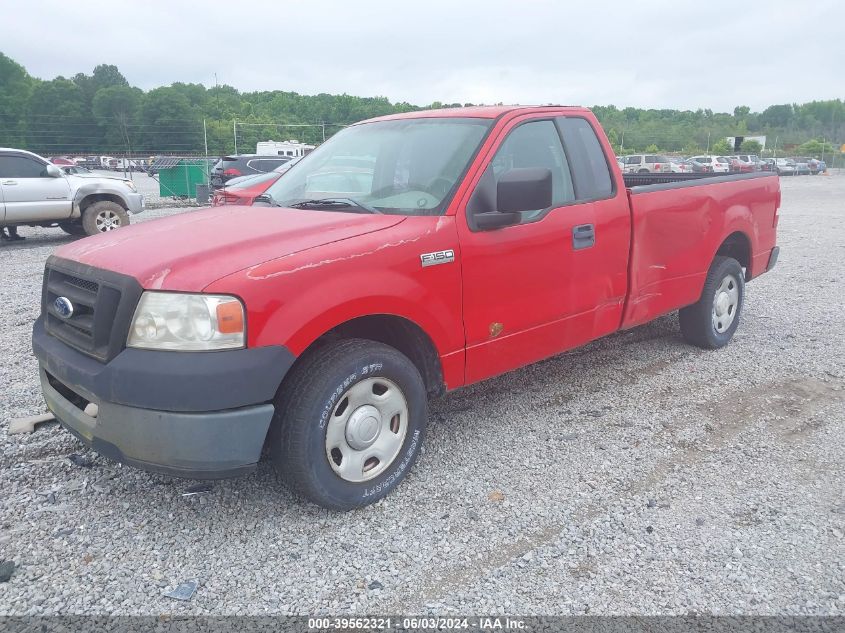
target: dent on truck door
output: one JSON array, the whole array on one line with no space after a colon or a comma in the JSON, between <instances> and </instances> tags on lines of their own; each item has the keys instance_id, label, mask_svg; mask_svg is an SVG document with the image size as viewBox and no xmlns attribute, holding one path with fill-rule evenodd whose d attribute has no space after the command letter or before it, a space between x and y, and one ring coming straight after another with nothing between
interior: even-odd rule
<instances>
[{"instance_id":1,"label":"dent on truck door","mask_svg":"<svg viewBox=\"0 0 845 633\"><path fill-rule=\"evenodd\" d=\"M512 167L544 167L553 171L553 207L524 213L520 224L490 231L473 231L468 220L460 223L462 268L464 284L463 308L466 338L466 378L469 383L536 361L615 330L619 325L626 289L629 231L627 198L614 192L606 163L603 167L609 199L597 201L587 190L584 175L591 166L574 163L585 160L578 147L563 149L561 130L552 119L514 122L497 148L490 164L496 178Z\"/></svg>"}]
</instances>

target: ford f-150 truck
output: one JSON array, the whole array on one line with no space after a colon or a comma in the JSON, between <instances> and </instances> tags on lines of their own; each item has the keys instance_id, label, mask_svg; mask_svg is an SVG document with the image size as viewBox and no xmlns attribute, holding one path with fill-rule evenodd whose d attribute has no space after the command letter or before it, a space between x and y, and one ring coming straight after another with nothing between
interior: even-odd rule
<instances>
[{"instance_id":1,"label":"ford f-150 truck","mask_svg":"<svg viewBox=\"0 0 845 633\"><path fill-rule=\"evenodd\" d=\"M296 165L251 207L226 206L149 222L61 247L46 263L41 314L34 326L33 343L46 403L64 427L104 456L145 469L189 477L217 479L253 470L266 446L293 491L326 508L349 509L379 500L401 482L418 456L426 432L427 398L512 370L679 309L682 336L693 345L714 350L727 344L739 325L747 282L774 267L780 194L778 177L764 173L694 178L679 174L632 175L627 185L605 136L590 110L573 107L488 107L415 112L365 121L339 132Z\"/></svg>"}]
</instances>

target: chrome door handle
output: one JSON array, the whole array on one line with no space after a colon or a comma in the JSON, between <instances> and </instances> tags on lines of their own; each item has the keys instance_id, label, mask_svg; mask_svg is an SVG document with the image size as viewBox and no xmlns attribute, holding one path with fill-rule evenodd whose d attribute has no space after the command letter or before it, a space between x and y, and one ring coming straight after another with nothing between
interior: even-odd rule
<instances>
[{"instance_id":1,"label":"chrome door handle","mask_svg":"<svg viewBox=\"0 0 845 633\"><path fill-rule=\"evenodd\" d=\"M4 185L16 185L18 184L17 181L13 180L2 181L3 186Z\"/></svg>"}]
</instances>

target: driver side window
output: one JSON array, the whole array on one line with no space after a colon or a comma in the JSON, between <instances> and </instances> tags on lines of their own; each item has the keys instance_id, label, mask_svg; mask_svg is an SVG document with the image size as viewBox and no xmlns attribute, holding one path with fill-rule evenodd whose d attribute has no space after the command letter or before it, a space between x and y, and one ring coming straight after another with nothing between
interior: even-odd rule
<instances>
[{"instance_id":1,"label":"driver side window","mask_svg":"<svg viewBox=\"0 0 845 633\"><path fill-rule=\"evenodd\" d=\"M0 177L5 178L37 178L46 177L46 165L43 165L29 158L20 156L0 156Z\"/></svg>"},{"instance_id":2,"label":"driver side window","mask_svg":"<svg viewBox=\"0 0 845 633\"><path fill-rule=\"evenodd\" d=\"M515 168L548 168L552 174L552 208L575 201L575 195L570 170L557 129L553 121L545 120L525 123L512 130L497 151L492 161L493 173L497 181L505 171ZM543 211L540 209L523 213L524 219L531 219Z\"/></svg>"}]
</instances>

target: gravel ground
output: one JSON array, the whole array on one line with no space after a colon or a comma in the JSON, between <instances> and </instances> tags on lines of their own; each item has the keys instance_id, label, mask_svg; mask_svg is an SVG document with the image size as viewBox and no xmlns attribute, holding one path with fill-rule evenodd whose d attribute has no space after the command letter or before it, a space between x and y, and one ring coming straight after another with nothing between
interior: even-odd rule
<instances>
[{"instance_id":1,"label":"gravel ground","mask_svg":"<svg viewBox=\"0 0 845 633\"><path fill-rule=\"evenodd\" d=\"M841 320L845 310L845 176L784 179L780 230L781 258L776 270L749 285L744 320L731 346L709 353L683 344L674 315L434 401L427 447L413 472L393 495L374 506L347 514L332 514L295 500L266 463L248 478L215 483L209 493L183 496L193 482L135 471L94 456L53 422L28 435L0 436L0 556L18 565L10 581L0 585L0 613L237 614L488 612L531 614L845 614L845 334ZM42 266L53 248L70 240L57 230L23 229L27 242L0 247L0 302L11 310L0 323L0 402L5 420L44 410L29 342L30 325L37 315ZM190 602L178 602L162 594L193 577L200 585ZM134 218L143 221L179 210L155 210ZM82 455L82 467L67 459L73 452Z\"/></svg>"}]
</instances>

